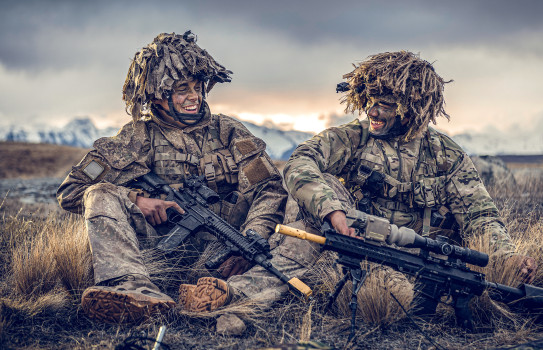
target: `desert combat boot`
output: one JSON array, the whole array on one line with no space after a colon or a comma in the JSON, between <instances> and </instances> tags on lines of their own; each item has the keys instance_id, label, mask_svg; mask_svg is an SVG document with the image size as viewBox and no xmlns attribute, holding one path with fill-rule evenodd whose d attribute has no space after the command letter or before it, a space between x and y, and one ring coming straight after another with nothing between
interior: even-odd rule
<instances>
[{"instance_id":1,"label":"desert combat boot","mask_svg":"<svg viewBox=\"0 0 543 350\"><path fill-rule=\"evenodd\" d=\"M178 303L183 310L191 312L212 312L243 297L238 293L225 281L211 277L203 277L198 280L196 285L186 284L181 284L179 288L179 301ZM234 314L228 313L220 316L217 320L216 329L218 333L225 335L240 335L245 331L246 327L244 321Z\"/></svg>"},{"instance_id":2,"label":"desert combat boot","mask_svg":"<svg viewBox=\"0 0 543 350\"><path fill-rule=\"evenodd\" d=\"M135 274L133 275L127 275L114 279L103 282L99 285L87 288L82 295L82 307L87 316L97 321L114 324L127 323L136 323L145 321L156 315L164 314L175 307L175 303L172 298L161 292L159 288L150 281L147 277Z\"/></svg>"},{"instance_id":3,"label":"desert combat boot","mask_svg":"<svg viewBox=\"0 0 543 350\"><path fill-rule=\"evenodd\" d=\"M179 288L179 304L183 310L194 312L209 312L214 311L222 306L229 304L233 298L234 292L233 288L229 286L227 282L217 278L211 277L203 277L198 280L196 285L186 284L181 284Z\"/></svg>"}]
</instances>

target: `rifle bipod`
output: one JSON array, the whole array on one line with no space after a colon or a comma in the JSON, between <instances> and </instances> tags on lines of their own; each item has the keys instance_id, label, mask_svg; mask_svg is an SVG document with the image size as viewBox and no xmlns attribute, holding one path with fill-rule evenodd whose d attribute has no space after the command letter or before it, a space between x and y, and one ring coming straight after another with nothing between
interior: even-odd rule
<instances>
[{"instance_id":1,"label":"rifle bipod","mask_svg":"<svg viewBox=\"0 0 543 350\"><path fill-rule=\"evenodd\" d=\"M351 312L351 331L348 340L352 340L355 334L356 318L356 313L358 305L357 302L357 295L364 282L367 277L368 272L366 270L362 270L360 266L356 267L350 267L343 265L343 271L344 275L341 280L337 283L333 292L329 294L327 304L325 310L329 309L336 299L350 276L353 285L352 288L351 299L349 305Z\"/></svg>"}]
</instances>

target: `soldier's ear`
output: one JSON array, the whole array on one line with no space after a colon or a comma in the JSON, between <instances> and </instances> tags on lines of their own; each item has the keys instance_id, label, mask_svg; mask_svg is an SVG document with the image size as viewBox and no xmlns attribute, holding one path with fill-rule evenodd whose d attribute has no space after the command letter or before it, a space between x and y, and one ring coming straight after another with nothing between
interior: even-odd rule
<instances>
[{"instance_id":1,"label":"soldier's ear","mask_svg":"<svg viewBox=\"0 0 543 350\"><path fill-rule=\"evenodd\" d=\"M166 99L152 99L151 101L154 105L159 106L166 110L169 110L168 103Z\"/></svg>"}]
</instances>

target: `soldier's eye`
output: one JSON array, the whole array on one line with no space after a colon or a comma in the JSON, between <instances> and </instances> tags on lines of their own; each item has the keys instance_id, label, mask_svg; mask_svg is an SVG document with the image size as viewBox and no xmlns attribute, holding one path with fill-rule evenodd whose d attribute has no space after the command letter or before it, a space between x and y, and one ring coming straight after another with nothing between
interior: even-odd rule
<instances>
[{"instance_id":1,"label":"soldier's eye","mask_svg":"<svg viewBox=\"0 0 543 350\"><path fill-rule=\"evenodd\" d=\"M392 111L394 108L395 107L387 104L381 103L378 104L381 109L387 111Z\"/></svg>"}]
</instances>

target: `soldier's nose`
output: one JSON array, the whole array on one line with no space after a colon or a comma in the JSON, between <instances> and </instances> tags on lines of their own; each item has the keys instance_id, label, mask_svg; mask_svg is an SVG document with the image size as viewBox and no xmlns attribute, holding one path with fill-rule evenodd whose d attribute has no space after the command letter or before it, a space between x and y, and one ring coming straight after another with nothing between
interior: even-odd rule
<instances>
[{"instance_id":1,"label":"soldier's nose","mask_svg":"<svg viewBox=\"0 0 543 350\"><path fill-rule=\"evenodd\" d=\"M368 116L375 117L379 115L378 108L377 108L374 106L373 106L369 108L368 113L367 111Z\"/></svg>"}]
</instances>

